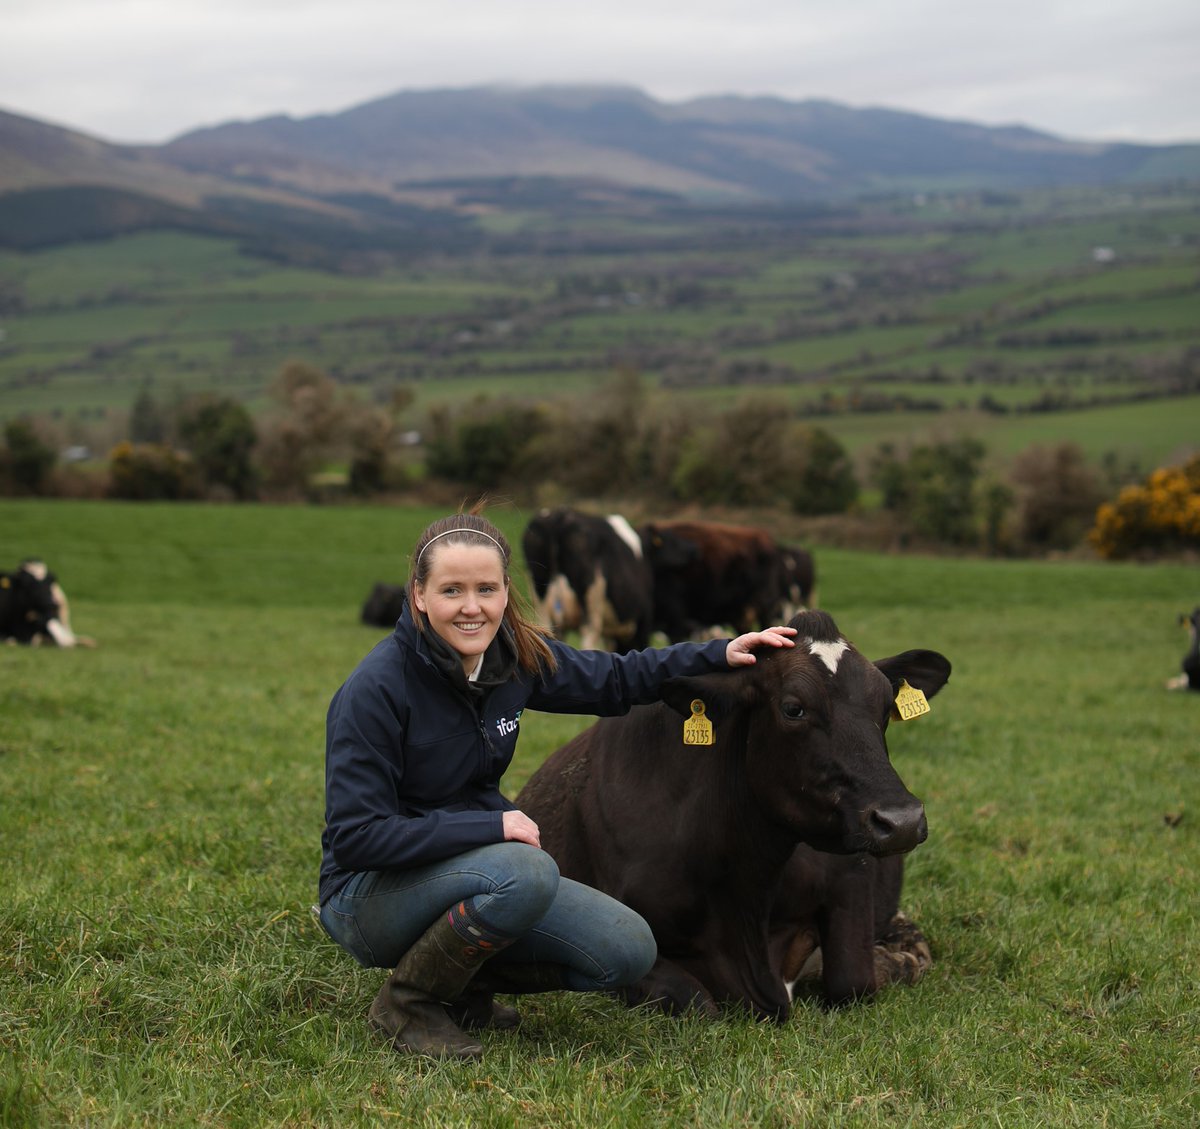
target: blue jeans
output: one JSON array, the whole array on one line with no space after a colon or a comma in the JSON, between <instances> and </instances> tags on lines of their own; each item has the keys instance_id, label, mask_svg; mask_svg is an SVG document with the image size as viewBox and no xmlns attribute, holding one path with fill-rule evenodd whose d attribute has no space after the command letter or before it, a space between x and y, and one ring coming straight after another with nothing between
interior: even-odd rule
<instances>
[{"instance_id":1,"label":"blue jeans","mask_svg":"<svg viewBox=\"0 0 1200 1129\"><path fill-rule=\"evenodd\" d=\"M328 934L362 966L391 968L438 917L460 901L467 901L482 924L497 934L518 939L491 959L498 968L507 965L551 964L561 966L564 988L575 991L608 990L634 983L649 971L658 954L650 926L635 912L604 893L561 876L553 859L542 850L523 843L506 842L472 850L452 858L410 869L359 872L320 908L320 920Z\"/></svg>"}]
</instances>

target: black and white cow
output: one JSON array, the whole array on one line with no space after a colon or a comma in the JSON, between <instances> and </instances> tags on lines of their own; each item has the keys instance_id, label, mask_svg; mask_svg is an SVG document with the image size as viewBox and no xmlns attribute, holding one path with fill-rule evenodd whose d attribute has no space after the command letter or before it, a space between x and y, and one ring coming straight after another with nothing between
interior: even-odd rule
<instances>
[{"instance_id":1,"label":"black and white cow","mask_svg":"<svg viewBox=\"0 0 1200 1129\"><path fill-rule=\"evenodd\" d=\"M68 600L56 577L40 559L25 559L13 572L0 573L0 642L39 646L45 644L68 648L77 646L94 647L96 642L89 637L76 635L71 628Z\"/></svg>"},{"instance_id":2,"label":"black and white cow","mask_svg":"<svg viewBox=\"0 0 1200 1129\"><path fill-rule=\"evenodd\" d=\"M654 930L660 958L645 979L624 994L630 1003L652 1002L672 1012L694 1009L713 1015L721 1004L748 1006L758 1016L782 1021L790 1012L794 981L816 976L828 1001L839 1004L869 995L890 982L914 983L930 964L930 946L899 908L904 855L927 838L926 813L890 764L885 736L893 710L906 717L920 714L919 689L927 698L940 691L950 675L950 663L938 652L914 649L873 663L848 642L828 614L809 610L791 620L798 633L794 649L761 648L754 666L666 683L660 704L636 707L625 717L603 719L550 756L521 791L516 804L540 825L542 847L556 860L562 874L607 892L639 912ZM712 725L711 744L696 739L693 728L701 711Z\"/></svg>"},{"instance_id":3,"label":"black and white cow","mask_svg":"<svg viewBox=\"0 0 1200 1129\"><path fill-rule=\"evenodd\" d=\"M799 612L816 607L816 569L813 555L803 547L785 544L779 546L781 601L775 619L783 623Z\"/></svg>"},{"instance_id":4,"label":"black and white cow","mask_svg":"<svg viewBox=\"0 0 1200 1129\"><path fill-rule=\"evenodd\" d=\"M1181 663L1182 673L1167 681L1167 689L1188 689L1200 692L1200 605L1189 615L1179 615L1179 623L1189 631L1190 646Z\"/></svg>"},{"instance_id":5,"label":"black and white cow","mask_svg":"<svg viewBox=\"0 0 1200 1129\"><path fill-rule=\"evenodd\" d=\"M582 648L627 651L648 646L652 627L654 581L637 534L620 514L600 517L564 507L541 510L530 520L522 536L522 546L541 624L561 637L568 630L579 629Z\"/></svg>"}]
</instances>

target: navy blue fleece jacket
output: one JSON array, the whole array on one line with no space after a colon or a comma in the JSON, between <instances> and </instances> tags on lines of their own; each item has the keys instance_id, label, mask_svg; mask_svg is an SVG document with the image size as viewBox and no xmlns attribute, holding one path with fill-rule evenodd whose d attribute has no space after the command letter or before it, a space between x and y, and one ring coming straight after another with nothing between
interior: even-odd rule
<instances>
[{"instance_id":1,"label":"navy blue fleece jacket","mask_svg":"<svg viewBox=\"0 0 1200 1129\"><path fill-rule=\"evenodd\" d=\"M725 639L619 654L602 651L580 651L551 640L558 668L535 676L515 668L510 640L499 634L485 657L481 685L470 690L424 632L418 631L406 608L394 631L367 655L333 697L327 716L326 783L326 826L323 832L319 898L323 905L355 872L414 866L454 856L474 847L503 841L502 814L515 806L500 793L500 780L512 759L523 709L608 716L626 713L632 705L657 700L660 685L669 678L727 669Z\"/></svg>"}]
</instances>

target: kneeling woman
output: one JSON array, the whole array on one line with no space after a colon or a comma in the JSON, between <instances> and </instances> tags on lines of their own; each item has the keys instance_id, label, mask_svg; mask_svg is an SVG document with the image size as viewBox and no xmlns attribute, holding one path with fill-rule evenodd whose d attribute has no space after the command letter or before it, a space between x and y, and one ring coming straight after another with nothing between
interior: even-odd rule
<instances>
[{"instance_id":1,"label":"kneeling woman","mask_svg":"<svg viewBox=\"0 0 1200 1129\"><path fill-rule=\"evenodd\" d=\"M492 992L611 990L635 982L648 972L657 955L653 935L641 916L599 891L560 876L553 859L540 849L538 826L500 793L500 779L513 757L522 710L614 715L655 699L664 680L754 663L752 647L793 645L783 627L701 644L686 643L626 654L577 650L549 637L524 614L510 583L511 549L500 530L477 513L443 518L427 527L413 550L406 606L394 631L366 656L334 696L327 717L326 812L320 885L320 919L326 931L362 965L394 969L371 1005L368 1022L399 1050L436 1056L479 1057L482 1045L461 1027L513 1025L516 1013L493 1005Z\"/></svg>"}]
</instances>

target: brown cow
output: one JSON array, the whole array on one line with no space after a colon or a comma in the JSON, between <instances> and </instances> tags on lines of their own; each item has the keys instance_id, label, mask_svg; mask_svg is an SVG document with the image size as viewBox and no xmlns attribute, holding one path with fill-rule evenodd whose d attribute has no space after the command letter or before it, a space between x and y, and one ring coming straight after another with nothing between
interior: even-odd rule
<instances>
[{"instance_id":1,"label":"brown cow","mask_svg":"<svg viewBox=\"0 0 1200 1129\"><path fill-rule=\"evenodd\" d=\"M602 889L639 911L655 932L660 958L648 976L624 995L631 1002L653 1001L672 1012L694 1007L713 1014L718 1003L746 1004L756 1015L781 1020L790 1012L792 983L820 951L822 987L829 1001L840 1003L871 994L889 980L916 980L930 961L924 938L899 912L903 855L927 837L923 806L905 787L889 762L884 734L903 682L931 697L947 682L951 664L937 652L919 650L871 663L843 638L830 615L812 610L794 617L798 645L788 650L760 649L755 666L667 683L663 702L599 722L552 755L531 779L516 801L540 826L542 845L556 860L563 875ZM715 731L711 747L685 741L683 718L693 718L698 702Z\"/></svg>"},{"instance_id":2,"label":"brown cow","mask_svg":"<svg viewBox=\"0 0 1200 1129\"><path fill-rule=\"evenodd\" d=\"M759 528L710 522L674 521L649 523L638 529L653 574L655 626L674 642L698 636L713 626L728 625L741 633L776 622L785 593L781 549L771 534Z\"/></svg>"}]
</instances>

